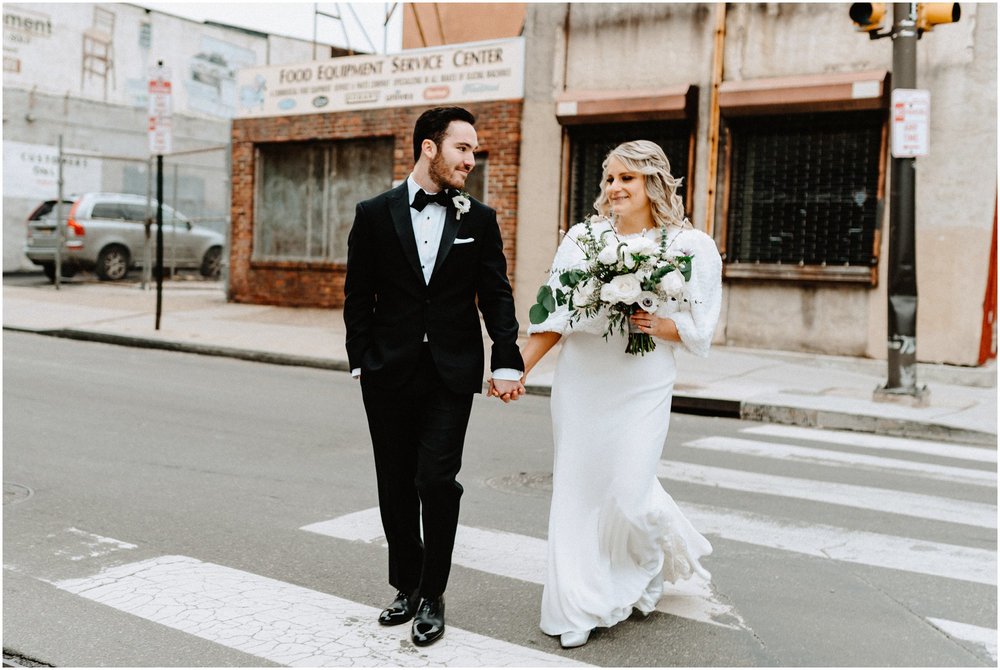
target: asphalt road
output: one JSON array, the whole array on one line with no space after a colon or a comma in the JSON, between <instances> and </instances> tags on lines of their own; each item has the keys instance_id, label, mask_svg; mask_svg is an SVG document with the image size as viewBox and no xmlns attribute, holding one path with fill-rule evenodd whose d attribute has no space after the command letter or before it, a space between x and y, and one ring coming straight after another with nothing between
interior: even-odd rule
<instances>
[{"instance_id":1,"label":"asphalt road","mask_svg":"<svg viewBox=\"0 0 1000 670\"><path fill-rule=\"evenodd\" d=\"M537 628L551 470L548 398L529 396L509 406L481 397L476 399L461 480L465 488L460 534L448 597L448 633L442 642L421 651L410 644L403 628L383 629L372 623L373 613L391 598L377 518L373 468L359 388L343 373L78 342L5 331L3 338L4 533L3 632L5 654L58 666L428 665L775 666L996 666L996 450L772 426L706 417L674 415L660 474L665 487L713 543L712 584L693 584L663 600L657 613L596 632L586 647L567 651Z\"/></svg>"}]
</instances>

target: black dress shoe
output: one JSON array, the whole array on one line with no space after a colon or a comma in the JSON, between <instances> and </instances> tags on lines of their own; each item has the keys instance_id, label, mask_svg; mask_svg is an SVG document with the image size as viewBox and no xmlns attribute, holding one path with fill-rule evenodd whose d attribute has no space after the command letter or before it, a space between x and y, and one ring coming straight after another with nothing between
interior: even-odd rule
<instances>
[{"instance_id":1,"label":"black dress shoe","mask_svg":"<svg viewBox=\"0 0 1000 670\"><path fill-rule=\"evenodd\" d=\"M411 630L411 638L414 644L418 646L430 645L443 635L445 627L445 619L444 614L445 610L444 595L434 598L423 598L415 615Z\"/></svg>"},{"instance_id":2,"label":"black dress shoe","mask_svg":"<svg viewBox=\"0 0 1000 670\"><path fill-rule=\"evenodd\" d=\"M419 603L416 593L409 595L402 591L398 591L396 597L392 603L380 613L378 620L381 625L392 626L406 623L412 619Z\"/></svg>"}]
</instances>

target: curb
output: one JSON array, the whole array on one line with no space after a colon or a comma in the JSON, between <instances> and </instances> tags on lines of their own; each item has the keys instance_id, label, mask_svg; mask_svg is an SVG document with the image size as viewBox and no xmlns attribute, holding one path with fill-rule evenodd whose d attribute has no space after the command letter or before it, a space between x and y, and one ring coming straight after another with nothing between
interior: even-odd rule
<instances>
[{"instance_id":1,"label":"curb","mask_svg":"<svg viewBox=\"0 0 1000 670\"><path fill-rule=\"evenodd\" d=\"M675 394L672 403L672 411L676 413L727 418L818 428L853 431L908 438L944 440L982 446L997 447L997 436L990 433L959 428L933 423L788 406L766 405L751 402ZM192 343L161 340L94 331L71 329L35 329L4 325L3 330L100 343L228 358L279 365L305 367L335 371L351 372L347 361ZM526 392L532 395L551 396L550 386L526 384Z\"/></svg>"}]
</instances>

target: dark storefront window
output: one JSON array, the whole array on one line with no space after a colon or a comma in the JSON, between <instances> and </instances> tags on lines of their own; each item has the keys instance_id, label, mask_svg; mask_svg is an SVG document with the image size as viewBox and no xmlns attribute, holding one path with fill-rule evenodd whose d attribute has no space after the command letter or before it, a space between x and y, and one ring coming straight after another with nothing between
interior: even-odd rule
<instances>
[{"instance_id":1,"label":"dark storefront window","mask_svg":"<svg viewBox=\"0 0 1000 670\"><path fill-rule=\"evenodd\" d=\"M878 225L880 160L882 151L883 111L876 110L744 117L728 120L731 155L726 239L727 269L747 269L745 263L790 266L830 266L870 268L877 264L876 237Z\"/></svg>"},{"instance_id":2,"label":"dark storefront window","mask_svg":"<svg viewBox=\"0 0 1000 670\"><path fill-rule=\"evenodd\" d=\"M610 150L623 142L641 139L649 140L659 144L666 154L674 176L686 178L677 193L686 201L688 164L690 140L690 125L684 121L647 121L643 122L567 126L571 157L568 222L572 225L595 213L592 205L599 195L603 161Z\"/></svg>"},{"instance_id":3,"label":"dark storefront window","mask_svg":"<svg viewBox=\"0 0 1000 670\"><path fill-rule=\"evenodd\" d=\"M392 186L393 139L366 139L316 143L287 143L258 146L257 151L257 174L254 227L254 260L346 262L348 233L353 222L356 203L386 190Z\"/></svg>"}]
</instances>

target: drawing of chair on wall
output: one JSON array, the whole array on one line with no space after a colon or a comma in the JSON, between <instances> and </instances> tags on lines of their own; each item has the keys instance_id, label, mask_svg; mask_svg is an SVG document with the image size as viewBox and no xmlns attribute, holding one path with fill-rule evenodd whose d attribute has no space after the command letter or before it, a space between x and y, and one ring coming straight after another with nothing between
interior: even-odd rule
<instances>
[{"instance_id":1,"label":"drawing of chair on wall","mask_svg":"<svg viewBox=\"0 0 1000 670\"><path fill-rule=\"evenodd\" d=\"M94 6L94 12L93 25L83 32L83 46L81 80L81 92L86 80L93 76L99 77L103 80L104 88L104 100L107 101L108 79L109 73L112 81L112 88L115 89L114 50L113 38L115 19L115 14L109 10Z\"/></svg>"}]
</instances>

